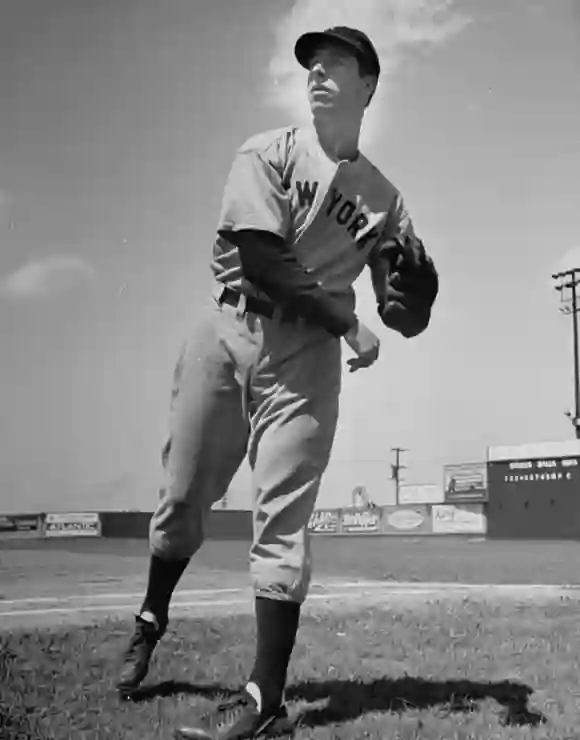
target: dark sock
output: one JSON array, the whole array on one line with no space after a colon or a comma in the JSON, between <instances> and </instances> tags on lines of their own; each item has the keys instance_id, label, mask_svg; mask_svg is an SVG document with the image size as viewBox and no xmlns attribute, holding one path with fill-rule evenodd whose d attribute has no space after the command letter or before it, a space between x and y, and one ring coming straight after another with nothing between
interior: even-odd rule
<instances>
[{"instance_id":1,"label":"dark sock","mask_svg":"<svg viewBox=\"0 0 580 740\"><path fill-rule=\"evenodd\" d=\"M295 642L300 616L300 603L256 597L257 647L255 663L248 682L256 683L261 690L263 707L276 706L281 702L286 682L288 666Z\"/></svg>"},{"instance_id":2,"label":"dark sock","mask_svg":"<svg viewBox=\"0 0 580 740\"><path fill-rule=\"evenodd\" d=\"M152 554L150 561L148 585L141 612L147 610L154 614L161 630L165 630L168 619L169 604L174 590L188 564L190 559L180 560L164 560Z\"/></svg>"}]
</instances>

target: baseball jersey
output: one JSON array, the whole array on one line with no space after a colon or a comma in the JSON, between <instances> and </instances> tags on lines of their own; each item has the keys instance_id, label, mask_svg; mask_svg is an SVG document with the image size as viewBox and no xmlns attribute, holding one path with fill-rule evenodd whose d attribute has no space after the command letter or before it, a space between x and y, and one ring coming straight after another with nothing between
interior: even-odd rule
<instances>
[{"instance_id":1,"label":"baseball jersey","mask_svg":"<svg viewBox=\"0 0 580 740\"><path fill-rule=\"evenodd\" d=\"M385 248L396 238L413 234L413 227L399 191L361 152L354 161L333 161L323 150L313 127L287 127L266 132L250 138L238 150L226 183L213 251L212 269L216 279L233 288L247 291L237 247L224 236L231 231L252 229L270 232L284 238L305 270L323 289L336 296L353 294L352 285L376 251Z\"/></svg>"}]
</instances>

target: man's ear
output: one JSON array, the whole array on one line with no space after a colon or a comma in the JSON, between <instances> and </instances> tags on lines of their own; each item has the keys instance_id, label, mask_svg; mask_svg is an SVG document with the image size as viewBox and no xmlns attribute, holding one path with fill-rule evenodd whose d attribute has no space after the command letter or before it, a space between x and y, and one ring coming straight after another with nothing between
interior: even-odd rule
<instances>
[{"instance_id":1,"label":"man's ear","mask_svg":"<svg viewBox=\"0 0 580 740\"><path fill-rule=\"evenodd\" d=\"M367 88L369 95L366 106L368 107L377 89L378 81L374 76L367 75L364 80L365 87Z\"/></svg>"}]
</instances>

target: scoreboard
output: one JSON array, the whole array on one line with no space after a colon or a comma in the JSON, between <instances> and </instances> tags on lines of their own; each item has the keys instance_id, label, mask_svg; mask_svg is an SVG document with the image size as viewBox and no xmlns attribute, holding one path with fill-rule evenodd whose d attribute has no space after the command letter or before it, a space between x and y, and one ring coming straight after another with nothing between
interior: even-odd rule
<instances>
[{"instance_id":1,"label":"scoreboard","mask_svg":"<svg viewBox=\"0 0 580 740\"><path fill-rule=\"evenodd\" d=\"M580 482L580 457L558 458L530 460L522 461L518 460L505 463L504 478L505 483L542 482L548 481L555 483L574 480Z\"/></svg>"},{"instance_id":2,"label":"scoreboard","mask_svg":"<svg viewBox=\"0 0 580 740\"><path fill-rule=\"evenodd\" d=\"M515 448L491 448L488 452L488 537L544 539L580 539L580 440L571 440L566 442L525 445Z\"/></svg>"}]
</instances>

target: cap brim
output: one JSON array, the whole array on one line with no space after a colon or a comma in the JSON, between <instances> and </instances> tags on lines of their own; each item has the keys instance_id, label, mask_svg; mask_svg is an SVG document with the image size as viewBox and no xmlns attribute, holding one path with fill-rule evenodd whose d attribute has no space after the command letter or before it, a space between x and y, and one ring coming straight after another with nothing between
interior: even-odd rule
<instances>
[{"instance_id":1,"label":"cap brim","mask_svg":"<svg viewBox=\"0 0 580 740\"><path fill-rule=\"evenodd\" d=\"M299 37L295 45L295 56L302 67L308 68L310 59L315 48L321 43L329 40L329 34L322 32L308 32Z\"/></svg>"},{"instance_id":2,"label":"cap brim","mask_svg":"<svg viewBox=\"0 0 580 740\"><path fill-rule=\"evenodd\" d=\"M359 50L341 37L330 32L319 31L321 32L308 32L299 37L295 45L295 56L301 66L308 69L310 60L315 49L321 44L329 41L335 43L341 44L346 47L352 49L353 53L357 53Z\"/></svg>"}]
</instances>

